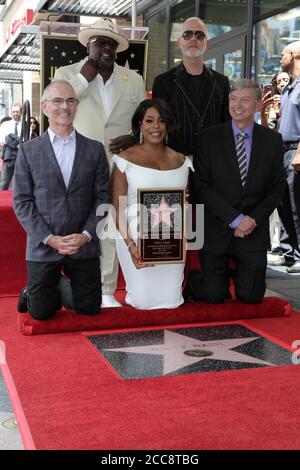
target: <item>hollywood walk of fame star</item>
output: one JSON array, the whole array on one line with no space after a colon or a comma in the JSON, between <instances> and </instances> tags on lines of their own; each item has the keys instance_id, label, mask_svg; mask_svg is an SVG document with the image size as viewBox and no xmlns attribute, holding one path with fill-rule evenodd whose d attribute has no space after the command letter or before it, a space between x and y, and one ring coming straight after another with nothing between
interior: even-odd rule
<instances>
[{"instance_id":1,"label":"hollywood walk of fame star","mask_svg":"<svg viewBox=\"0 0 300 470\"><path fill-rule=\"evenodd\" d=\"M163 196L160 202L160 203L159 207L155 207L150 209L148 209L154 217L155 218L151 226L153 229L161 223L165 223L168 227L173 227L173 223L171 219L171 215L178 209L172 209L166 202L164 196Z\"/></svg>"},{"instance_id":2,"label":"hollywood walk of fame star","mask_svg":"<svg viewBox=\"0 0 300 470\"><path fill-rule=\"evenodd\" d=\"M170 373L195 363L200 362L206 359L211 360L231 361L236 362L258 364L270 366L275 365L270 363L245 354L233 351L232 349L244 344L254 341L260 337L212 340L214 341L204 341L166 330L164 332L164 344L107 349L104 351L131 353L153 355L159 355L163 356L163 375ZM198 354L194 356L186 353L192 351L204 352L204 355Z\"/></svg>"},{"instance_id":3,"label":"hollywood walk of fame star","mask_svg":"<svg viewBox=\"0 0 300 470\"><path fill-rule=\"evenodd\" d=\"M124 67L130 69L130 68L129 62L127 59L124 65ZM132 70L136 72L138 72L138 69L131 69Z\"/></svg>"}]
</instances>

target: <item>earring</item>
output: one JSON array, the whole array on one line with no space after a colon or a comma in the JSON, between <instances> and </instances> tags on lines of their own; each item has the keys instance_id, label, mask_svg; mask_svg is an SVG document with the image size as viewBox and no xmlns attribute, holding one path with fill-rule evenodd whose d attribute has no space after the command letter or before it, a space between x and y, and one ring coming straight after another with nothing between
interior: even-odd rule
<instances>
[{"instance_id":1,"label":"earring","mask_svg":"<svg viewBox=\"0 0 300 470\"><path fill-rule=\"evenodd\" d=\"M139 144L142 144L144 139L144 137L141 131L140 130L139 140Z\"/></svg>"},{"instance_id":2,"label":"earring","mask_svg":"<svg viewBox=\"0 0 300 470\"><path fill-rule=\"evenodd\" d=\"M166 134L165 141L165 145L168 145L168 134Z\"/></svg>"}]
</instances>

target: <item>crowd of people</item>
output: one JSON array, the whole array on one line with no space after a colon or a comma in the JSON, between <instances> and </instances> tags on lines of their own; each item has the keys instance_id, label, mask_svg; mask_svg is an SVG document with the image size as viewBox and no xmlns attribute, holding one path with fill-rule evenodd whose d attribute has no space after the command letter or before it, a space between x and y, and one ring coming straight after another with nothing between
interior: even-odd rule
<instances>
[{"instance_id":1,"label":"crowd of people","mask_svg":"<svg viewBox=\"0 0 300 470\"><path fill-rule=\"evenodd\" d=\"M299 184L300 156L300 115L299 111L300 69L300 42L291 43L283 50L282 61L283 72L274 77L273 88L262 95L261 87L254 80L240 79L229 83L229 79L205 66L204 59L208 38L206 25L200 18L192 17L183 22L177 43L183 57L180 64L155 78L152 91L152 99L147 99L142 77L135 72L116 64L116 54L130 46L110 19L102 19L79 32L78 39L87 49L87 57L83 61L58 69L52 82L44 91L41 101L42 110L49 120L49 129L39 137L38 121L31 119L32 140L20 142L21 106L15 105L5 133L17 140L18 156L9 170L5 157L5 140L0 139L4 164L1 180L1 189L8 189L13 174L13 196L16 215L27 233L26 257L28 281L21 293L18 306L20 312L28 312L35 318L42 320L49 318L63 305L85 315L95 315L103 308L121 306L114 296L120 263L126 283L126 303L138 309L176 308L184 302L202 300L212 303L222 303L231 297L229 287L232 276L236 298L247 303L259 303L263 299L270 244L269 221L275 210L279 213L281 229L277 237L277 255L290 272L300 272L300 188ZM204 244L200 252L201 269L188 272L186 285L183 291L184 263L165 264L145 263L137 246L139 237L137 195L140 188L185 188L192 204L204 204ZM261 114L261 125L256 122L257 112ZM234 269L229 269L230 260L234 260Z\"/></svg>"}]
</instances>

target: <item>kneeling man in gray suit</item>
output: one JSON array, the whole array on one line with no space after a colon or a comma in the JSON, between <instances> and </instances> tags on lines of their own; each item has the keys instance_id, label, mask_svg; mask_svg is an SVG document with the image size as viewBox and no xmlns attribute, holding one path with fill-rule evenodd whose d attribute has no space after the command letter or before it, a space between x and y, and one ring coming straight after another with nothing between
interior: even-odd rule
<instances>
[{"instance_id":1,"label":"kneeling man in gray suit","mask_svg":"<svg viewBox=\"0 0 300 470\"><path fill-rule=\"evenodd\" d=\"M26 299L29 313L37 320L47 320L62 306L58 287L62 271L69 277L72 290L72 306L79 314L94 315L99 313L101 305L101 278L99 264L99 241L96 235L97 224L103 217L95 216L99 205L110 203L110 180L108 164L103 145L76 132L73 126L77 105L77 101L74 90L68 82L61 80L53 81L45 90L41 101L43 113L49 118L49 128L42 136L20 145L15 170L13 185L14 209L20 222L27 233L26 260L28 276Z\"/></svg>"}]
</instances>

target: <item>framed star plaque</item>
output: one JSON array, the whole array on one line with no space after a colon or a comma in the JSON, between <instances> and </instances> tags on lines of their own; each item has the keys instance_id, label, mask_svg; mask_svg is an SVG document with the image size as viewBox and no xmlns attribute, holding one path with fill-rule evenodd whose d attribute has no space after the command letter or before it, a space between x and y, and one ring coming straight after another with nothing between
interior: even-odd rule
<instances>
[{"instance_id":1,"label":"framed star plaque","mask_svg":"<svg viewBox=\"0 0 300 470\"><path fill-rule=\"evenodd\" d=\"M143 262L157 264L184 263L186 254L184 229L185 225L185 188L152 189L146 188L139 188L138 193L138 249Z\"/></svg>"}]
</instances>

